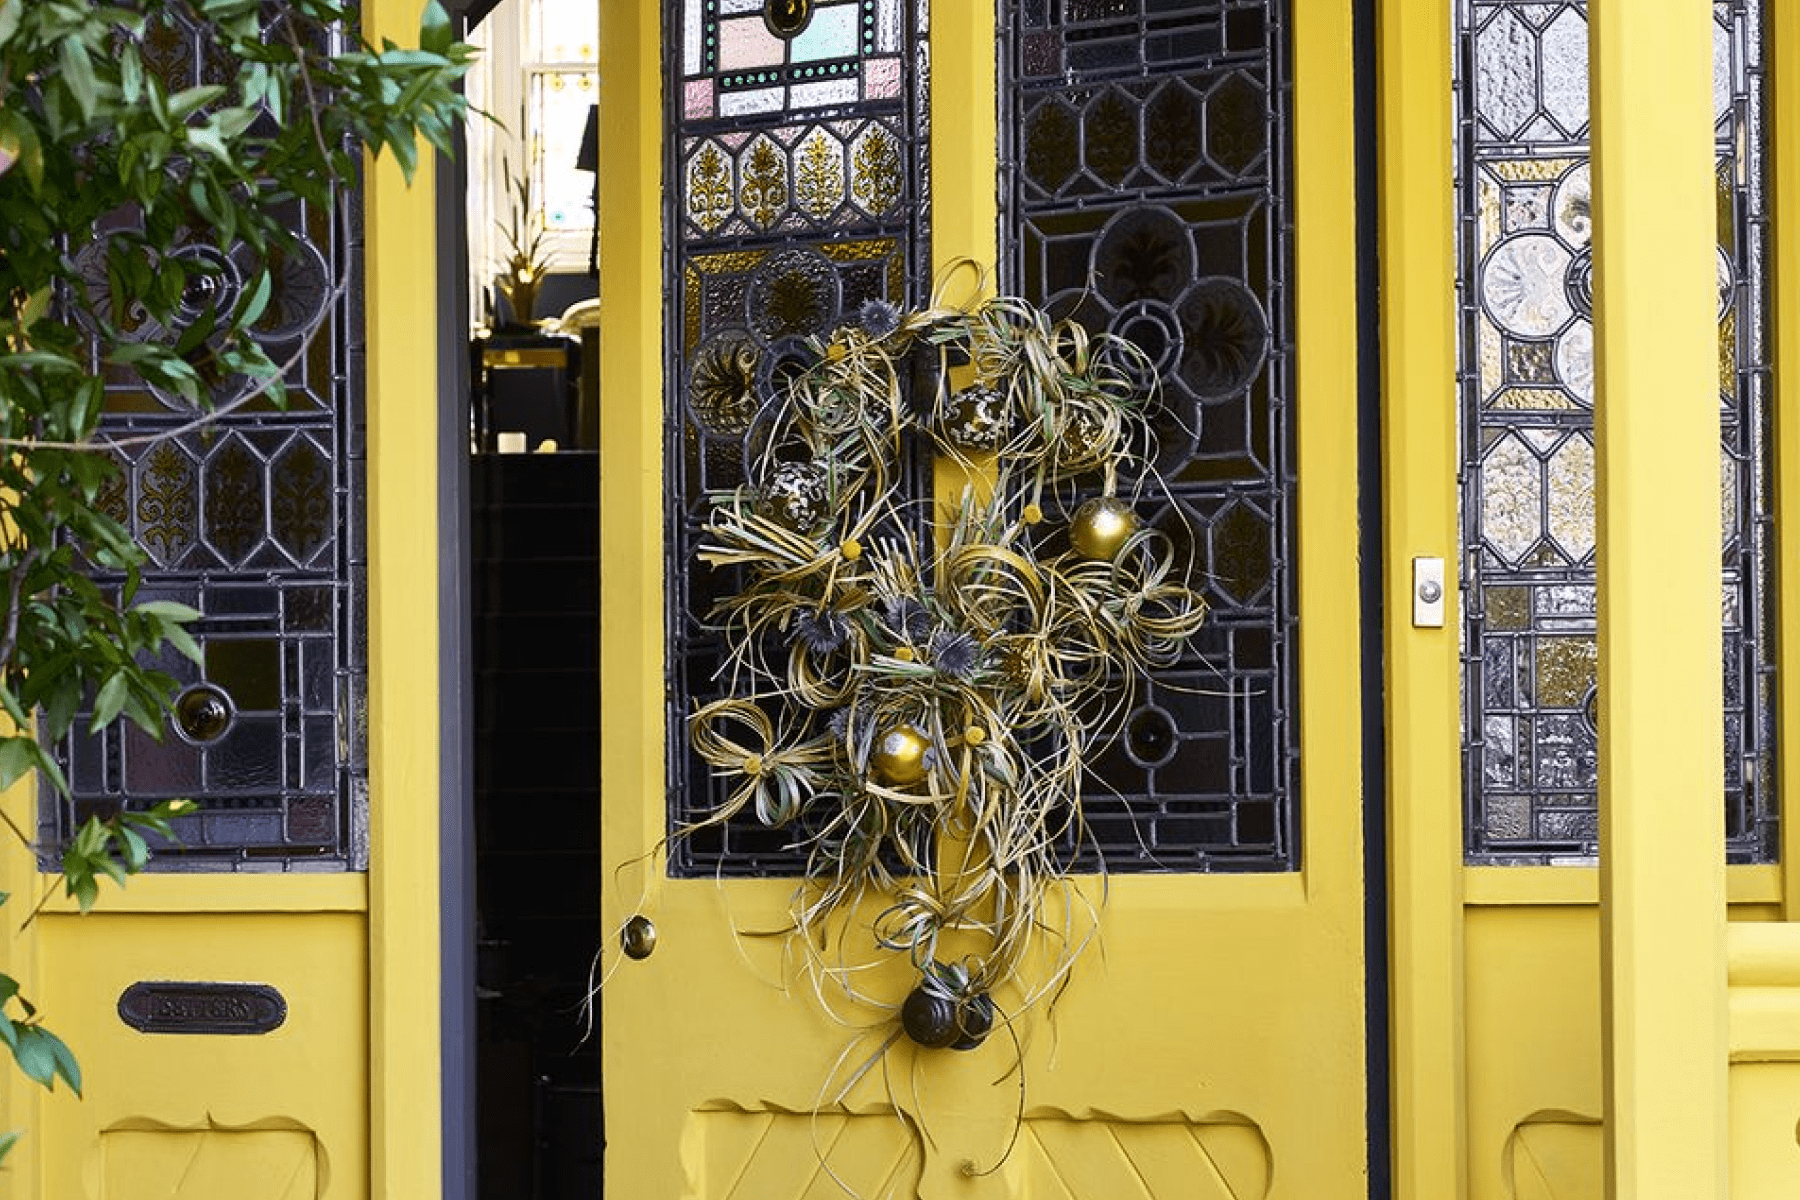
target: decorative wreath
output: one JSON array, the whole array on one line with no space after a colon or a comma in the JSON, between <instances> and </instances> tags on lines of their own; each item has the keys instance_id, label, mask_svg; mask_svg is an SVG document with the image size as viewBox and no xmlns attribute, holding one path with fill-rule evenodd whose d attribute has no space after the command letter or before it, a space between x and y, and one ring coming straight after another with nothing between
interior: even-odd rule
<instances>
[{"instance_id":1,"label":"decorative wreath","mask_svg":"<svg viewBox=\"0 0 1800 1200\"><path fill-rule=\"evenodd\" d=\"M898 1009L901 1030L922 1046L976 1047L995 1024L994 989L1018 976L1027 956L1054 942L1050 978L1023 1002L1049 993L1081 948L1046 919L1045 898L1084 836L1081 799L1089 747L1116 734L1141 679L1174 662L1206 613L1172 537L1137 515L1162 488L1152 469L1155 373L1134 344L1052 318L1022 300L996 297L963 309L941 303L907 313L878 300L863 304L854 321L808 343L807 359L770 372L748 344L715 346L691 365L690 401L703 412L755 414L746 443L749 486L713 496L700 560L735 572L735 588L710 613L729 650L719 678L726 694L691 714L691 745L730 792L691 832L750 813L765 826L791 829L809 864L793 913L799 942L821 953L825 921L879 895L888 901L869 931L878 950L910 958L919 981ZM916 495L924 462L963 471L961 493L938 508ZM986 950L957 958L939 949L948 931Z\"/></svg>"}]
</instances>

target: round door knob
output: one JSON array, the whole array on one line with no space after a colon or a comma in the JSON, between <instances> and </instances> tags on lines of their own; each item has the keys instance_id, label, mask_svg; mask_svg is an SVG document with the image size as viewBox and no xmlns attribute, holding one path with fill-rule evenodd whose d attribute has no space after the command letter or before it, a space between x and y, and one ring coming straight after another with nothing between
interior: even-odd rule
<instances>
[{"instance_id":1,"label":"round door knob","mask_svg":"<svg viewBox=\"0 0 1800 1200\"><path fill-rule=\"evenodd\" d=\"M626 956L634 960L642 960L648 958L654 951L657 939L657 933L654 923L648 918L640 914L632 917L625 924L620 934L622 949Z\"/></svg>"},{"instance_id":2,"label":"round door knob","mask_svg":"<svg viewBox=\"0 0 1800 1200\"><path fill-rule=\"evenodd\" d=\"M183 738L192 744L203 745L216 741L228 732L236 712L227 693L210 683L200 683L186 689L177 698L174 705L175 728Z\"/></svg>"}]
</instances>

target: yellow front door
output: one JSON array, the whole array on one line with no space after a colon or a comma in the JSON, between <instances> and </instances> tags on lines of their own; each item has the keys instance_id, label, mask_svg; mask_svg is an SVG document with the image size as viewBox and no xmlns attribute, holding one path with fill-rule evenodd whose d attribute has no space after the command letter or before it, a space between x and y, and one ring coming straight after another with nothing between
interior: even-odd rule
<instances>
[{"instance_id":1,"label":"yellow front door","mask_svg":"<svg viewBox=\"0 0 1800 1200\"><path fill-rule=\"evenodd\" d=\"M1229 5L1191 4L1164 40L1112 6L1067 4L1055 29L1018 7L938 2L891 38L892 3L821 3L792 18L821 39L829 21L868 15L860 96L907 97L919 63L908 37L929 38L929 254L907 261L903 226L873 222L816 249L840 298L859 286L898 300L906 285L964 256L997 266L1009 287L1041 287L1017 247L1056 240L1055 186L1107 176L1111 149L1144 158L1153 173L1191 149L1196 192L1182 200L1135 183L1155 222L1188 222L1174 242L1194 249L1180 288L1237 270L1264 272L1270 348L1251 334L1250 377L1220 381L1234 369L1228 331L1183 329L1195 352L1193 412L1217 435L1241 423L1239 457L1198 450L1187 468L1192 510L1211 521L1208 566L1217 638L1282 686L1280 779L1229 812L1247 870L1222 853L1192 855L1205 870L1116 871L1081 881L1098 929L1063 990L969 1053L918 1048L894 1031L905 976L876 970L855 989L816 988L786 930L799 883L769 841L729 834L695 850L666 844L671 811L692 813L687 749L669 734L693 675L666 647L700 645L684 621L700 576L681 532L698 477L730 479L706 450L714 433L683 399L688 352L730 325L713 311L746 311L757 338L759 271L847 201L879 212L881 190L863 185L876 118L772 118L750 75L804 68L759 6L635 2L604 11L603 267L602 608L605 925L618 938L599 957L609 1195L758 1198L787 1196L1298 1197L1363 1195L1369 1168L1358 587L1356 346L1350 4L1301 0L1249 14ZM1264 721L1267 692L1220 675L1219 725L1192 775L1244 773L1230 796L1254 792L1257 763L1229 757L1228 723ZM1085 56L1129 26L1139 67L1165 53L1205 62L1158 92L1155 69L1126 82L1079 78ZM1002 226L993 197L1012 185L996 150L1030 140L993 113L1031 128L1042 152ZM1063 117L1088 130L1066 179L1057 166ZM1289 425L1258 434L1252 395L1275 395ZM1070 72L1063 83L1039 68L1051 32ZM857 284L853 264L885 255L900 266ZM1265 478L1232 475L1260 453L1280 460ZM1108 312L1121 324L1152 309L1118 300ZM1286 78L1293 92L1254 92L1254 81ZM838 169L803 171L809 145ZM1247 203L1231 182L1261 178ZM1130 131L1104 130L1123 105ZM818 182L841 168L841 193Z\"/></svg>"},{"instance_id":2,"label":"yellow front door","mask_svg":"<svg viewBox=\"0 0 1800 1200\"><path fill-rule=\"evenodd\" d=\"M194 606L204 664L171 663L187 694L219 699L230 716L214 728L170 723L159 743L126 724L61 746L74 800L23 782L0 801L13 828L41 832L39 854L9 838L0 854L4 967L82 1064L84 1095L48 1094L7 1066L1 1126L23 1132L5 1164L5 1192L22 1200L176 1200L422 1197L441 1194L438 825L438 399L429 365L437 360L433 175L428 158L409 188L391 156L369 166L357 195L339 191L335 206L293 206L297 239L274 286L284 317L266 324L272 357L292 358L285 411L247 406L195 430L190 407L109 380L109 420L126 447L116 513L152 557L138 593ZM200 813L177 824L182 847L158 850L150 869L82 915L54 872L59 843L88 811L192 797ZM417 28L417 6L374 0L363 5L366 36ZM164 61L171 89L201 83L202 41ZM225 380L214 399L223 406L241 381ZM199 238L196 256L221 253Z\"/></svg>"}]
</instances>

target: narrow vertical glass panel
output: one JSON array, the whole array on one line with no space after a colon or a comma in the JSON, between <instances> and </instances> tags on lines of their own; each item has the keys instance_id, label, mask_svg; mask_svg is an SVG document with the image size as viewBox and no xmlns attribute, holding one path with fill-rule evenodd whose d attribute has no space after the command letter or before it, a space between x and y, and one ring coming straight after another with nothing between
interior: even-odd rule
<instances>
[{"instance_id":1,"label":"narrow vertical glass panel","mask_svg":"<svg viewBox=\"0 0 1800 1200\"><path fill-rule=\"evenodd\" d=\"M534 181L540 227L551 232L590 229L593 224L593 173L575 168L591 106L596 103L598 78L596 72L573 70L540 70L530 75L528 128L536 131L540 144L532 157L537 177Z\"/></svg>"},{"instance_id":2,"label":"narrow vertical glass panel","mask_svg":"<svg viewBox=\"0 0 1800 1200\"><path fill-rule=\"evenodd\" d=\"M192 272L179 323L168 329L113 313L141 341L171 340L236 299L266 268L272 284L269 302L250 334L285 371L286 405L250 396L256 381L234 375L210 379L212 419L196 430L190 401L107 367L102 437L114 437L123 477L104 502L150 556L135 599L177 601L202 613L192 629L204 666L169 651L154 665L174 677L183 695L217 698L211 720L183 722L180 704L159 742L127 723L90 736L83 716L55 751L71 772L72 796L40 795L39 820L44 869L58 869L60 848L90 813L144 808L177 796L197 800L202 811L176 824L180 845L160 848L149 869L188 872L365 869L367 862L366 548L361 197L348 187L334 190L323 204L287 200L280 213L297 240L261 251L217 241L206 231L175 252ZM147 19L139 49L170 92L238 78L200 30L174 10ZM108 241L142 225L142 214L121 209L104 217L75 259L91 288L105 292ZM267 39L298 35L318 45L343 37L274 6L264 8ZM312 753L306 764L283 748L312 714ZM94 571L103 589L123 586L119 574Z\"/></svg>"},{"instance_id":3,"label":"narrow vertical glass panel","mask_svg":"<svg viewBox=\"0 0 1800 1200\"><path fill-rule=\"evenodd\" d=\"M686 719L698 704L718 696L722 646L706 619L716 601L734 590L728 573L697 561L710 494L750 483L745 448L775 379L810 354L809 338L859 316L865 304L916 305L928 291L927 0L667 0L667 188L668 406L665 415L669 597L669 818L672 829L710 813L728 793L688 746ZM805 832L765 828L748 816L672 842L670 871L680 875L799 875L806 869Z\"/></svg>"},{"instance_id":4,"label":"narrow vertical glass panel","mask_svg":"<svg viewBox=\"0 0 1800 1200\"><path fill-rule=\"evenodd\" d=\"M1298 866L1298 736L1296 707L1291 272L1289 185L1288 4L1258 0L1000 0L1002 271L1005 290L1134 342L1150 356L1160 382L1159 461L1174 502L1142 513L1188 553L1212 612L1182 663L1150 682L1119 740L1097 753L1083 801L1088 836L1068 848L1075 863L1116 871L1288 870Z\"/></svg>"},{"instance_id":5,"label":"narrow vertical glass panel","mask_svg":"<svg viewBox=\"0 0 1800 1200\"><path fill-rule=\"evenodd\" d=\"M1463 727L1466 843L1469 861L1489 864L1591 862L1597 852L1596 617L1594 600L1593 285L1586 6L1579 3L1460 0L1457 6L1457 176L1459 227L1461 498L1465 562ZM1720 490L1726 749L1723 767L1730 860L1771 861L1776 849L1773 779L1773 567L1763 535L1772 523L1767 264L1752 248L1767 242L1769 213L1765 76L1766 17L1762 0L1713 3L1718 237L1719 389L1721 468Z\"/></svg>"}]
</instances>

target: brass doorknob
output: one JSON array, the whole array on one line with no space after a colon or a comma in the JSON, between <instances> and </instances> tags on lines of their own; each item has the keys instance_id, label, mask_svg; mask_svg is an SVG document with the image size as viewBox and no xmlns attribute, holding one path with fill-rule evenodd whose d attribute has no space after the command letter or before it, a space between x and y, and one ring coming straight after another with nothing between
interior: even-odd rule
<instances>
[{"instance_id":1,"label":"brass doorknob","mask_svg":"<svg viewBox=\"0 0 1800 1200\"><path fill-rule=\"evenodd\" d=\"M657 933L654 923L648 918L640 914L632 917L625 924L621 932L621 945L626 956L634 960L642 960L648 958L654 951L657 939Z\"/></svg>"}]
</instances>

